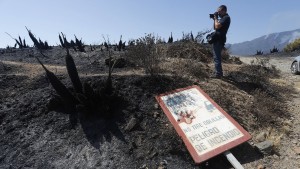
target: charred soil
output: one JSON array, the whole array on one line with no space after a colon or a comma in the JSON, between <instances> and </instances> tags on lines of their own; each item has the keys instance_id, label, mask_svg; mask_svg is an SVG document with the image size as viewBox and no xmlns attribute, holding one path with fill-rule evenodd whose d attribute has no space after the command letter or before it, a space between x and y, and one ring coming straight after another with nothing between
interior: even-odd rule
<instances>
[{"instance_id":1,"label":"charred soil","mask_svg":"<svg viewBox=\"0 0 300 169\"><path fill-rule=\"evenodd\" d=\"M0 168L167 168L233 168L222 154L196 166L183 142L154 99L156 95L176 89L193 85L197 85L201 88L218 104L247 130L252 135L253 139L231 150L238 160L247 168L255 168L261 164L268 168L276 168L269 159L288 163L298 165L297 161L298 155L291 157L284 152L289 141L297 141L290 151L299 146L299 135L295 133L294 125L299 124L299 115L295 115L296 107L294 98L300 97L293 86L300 77L286 79L285 73L271 66L243 63L237 58L227 58L224 63L225 79L210 79L208 75L213 71L213 65L207 47L192 45L193 49L189 49L186 45L177 45L164 49L165 56L161 59L159 73L154 76L147 75L142 68L128 63L123 67L115 69L112 75L113 96L108 100L99 99L99 104L108 105L108 109L101 107L97 115L88 116L86 112L77 107L73 108L66 106L51 85L43 69L33 56L38 57L50 71L52 71L67 87L74 94L74 89L68 76L64 61L65 50L55 47L44 52L47 57L43 57L35 49L17 50L12 53L0 54ZM104 51L96 50L83 53L71 51L78 70L81 81L90 85L93 90L100 92L107 78L108 66L104 64L107 57ZM257 143L256 136L261 132L268 132L267 137L276 143L271 155L263 155L253 146ZM104 118L101 113L111 113L110 118ZM115 56L120 56L122 52L118 52ZM179 47L187 48L182 51ZM170 52L179 52L178 56L176 54Z\"/></svg>"}]
</instances>

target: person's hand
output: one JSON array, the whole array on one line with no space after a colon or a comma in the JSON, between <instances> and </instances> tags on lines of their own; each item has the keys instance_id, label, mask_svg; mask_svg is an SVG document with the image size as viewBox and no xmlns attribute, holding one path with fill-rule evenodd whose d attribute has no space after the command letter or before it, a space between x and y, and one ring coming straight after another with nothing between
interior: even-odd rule
<instances>
[{"instance_id":1,"label":"person's hand","mask_svg":"<svg viewBox=\"0 0 300 169\"><path fill-rule=\"evenodd\" d=\"M214 15L214 19L218 19L218 12L215 12Z\"/></svg>"}]
</instances>

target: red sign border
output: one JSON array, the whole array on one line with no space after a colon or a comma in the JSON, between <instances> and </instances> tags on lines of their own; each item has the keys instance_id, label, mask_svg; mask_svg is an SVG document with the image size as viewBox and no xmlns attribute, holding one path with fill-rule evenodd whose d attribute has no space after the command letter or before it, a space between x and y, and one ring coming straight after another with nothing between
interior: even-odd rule
<instances>
[{"instance_id":1,"label":"red sign border","mask_svg":"<svg viewBox=\"0 0 300 169\"><path fill-rule=\"evenodd\" d=\"M181 88L155 96L156 99L166 115L174 127L176 131L182 139L184 142L194 161L198 164L207 160L211 158L243 143L251 139L251 135L244 129L227 113L216 103L198 86L197 85L193 85L185 88ZM222 146L212 150L204 154L199 156L196 151L188 140L183 131L180 127L178 122L174 119L171 113L166 106L160 97L164 96L182 91L193 88L195 88L211 102L228 120L243 133L244 136L228 143Z\"/></svg>"}]
</instances>

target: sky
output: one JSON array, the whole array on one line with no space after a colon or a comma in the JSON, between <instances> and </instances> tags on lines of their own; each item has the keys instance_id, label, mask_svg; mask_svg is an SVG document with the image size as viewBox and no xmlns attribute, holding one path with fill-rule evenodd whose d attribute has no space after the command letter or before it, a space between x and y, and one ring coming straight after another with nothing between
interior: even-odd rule
<instances>
[{"instance_id":1,"label":"sky","mask_svg":"<svg viewBox=\"0 0 300 169\"><path fill-rule=\"evenodd\" d=\"M227 43L238 43L251 40L267 34L298 29L300 28L300 21L297 17L300 12L300 1L296 0L251 0L247 1L237 0L110 0L25 0L0 0L0 15L1 19L0 30L0 49L8 46L14 46L15 41L5 33L7 32L14 38L23 37L31 46L32 44L25 27L29 28L35 36L47 41L51 45L55 45L59 44L58 33L63 32L67 37L67 39L74 39L74 34L86 44L99 44L103 42L109 38L111 43L118 43L122 34L122 40L126 41L139 38L151 33L164 39L167 41L172 31L174 40L182 38L182 32L187 33L191 32L195 35L199 32L212 29L213 25L213 21L209 18L209 14L215 12L220 5L226 5L231 19L231 24L227 36Z\"/></svg>"}]
</instances>

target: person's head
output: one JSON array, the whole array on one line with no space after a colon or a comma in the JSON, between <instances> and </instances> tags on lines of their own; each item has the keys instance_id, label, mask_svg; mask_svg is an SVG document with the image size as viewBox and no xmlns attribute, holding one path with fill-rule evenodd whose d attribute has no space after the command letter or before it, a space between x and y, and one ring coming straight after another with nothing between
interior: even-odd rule
<instances>
[{"instance_id":1,"label":"person's head","mask_svg":"<svg viewBox=\"0 0 300 169\"><path fill-rule=\"evenodd\" d=\"M224 16L227 12L227 7L225 5L221 5L221 7L220 5L217 11L220 17L221 15L221 17Z\"/></svg>"}]
</instances>

